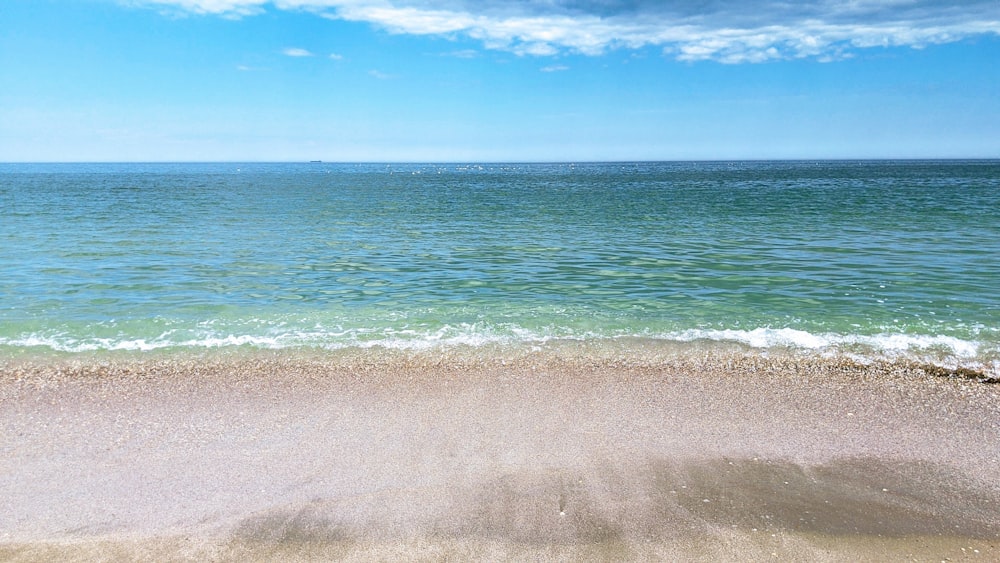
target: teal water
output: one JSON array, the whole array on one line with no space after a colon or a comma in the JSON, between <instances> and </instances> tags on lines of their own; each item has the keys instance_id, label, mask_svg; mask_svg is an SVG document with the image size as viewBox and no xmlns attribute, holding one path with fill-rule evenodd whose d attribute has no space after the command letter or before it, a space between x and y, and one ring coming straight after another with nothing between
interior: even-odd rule
<instances>
[{"instance_id":1,"label":"teal water","mask_svg":"<svg viewBox=\"0 0 1000 563\"><path fill-rule=\"evenodd\" d=\"M854 162L767 162L459 165L453 164L0 164L0 356L126 350L197 350L223 347L312 348L542 345L549 340L727 342L760 349L783 348L818 354L901 357L1000 370L1000 161L862 161Z\"/></svg>"}]
</instances>

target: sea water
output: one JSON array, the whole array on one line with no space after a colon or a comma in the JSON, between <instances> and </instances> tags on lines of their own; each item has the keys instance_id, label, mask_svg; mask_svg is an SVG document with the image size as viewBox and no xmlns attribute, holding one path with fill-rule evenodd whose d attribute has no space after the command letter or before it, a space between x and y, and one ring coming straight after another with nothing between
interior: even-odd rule
<instances>
[{"instance_id":1,"label":"sea water","mask_svg":"<svg viewBox=\"0 0 1000 563\"><path fill-rule=\"evenodd\" d=\"M570 341L636 346L664 343L680 346L734 345L757 351L910 360L1000 372L1000 161L667 162L663 163L456 164L201 163L193 164L0 164L0 359L39 355L184 353L215 349L437 349L457 346L497 350Z\"/></svg>"}]
</instances>

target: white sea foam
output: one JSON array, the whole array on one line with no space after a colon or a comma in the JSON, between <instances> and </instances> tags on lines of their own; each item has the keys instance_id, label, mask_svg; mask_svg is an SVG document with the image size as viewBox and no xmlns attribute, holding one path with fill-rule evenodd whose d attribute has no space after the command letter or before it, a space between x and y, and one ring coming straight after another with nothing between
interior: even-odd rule
<instances>
[{"instance_id":1,"label":"white sea foam","mask_svg":"<svg viewBox=\"0 0 1000 563\"><path fill-rule=\"evenodd\" d=\"M829 333L816 334L791 328L756 328L751 330L710 330L694 329L663 335L663 339L690 342L700 340L725 341L737 342L755 348L785 347L812 350L821 350L841 347L862 346L888 353L896 353L920 350L940 349L962 358L975 358L980 350L980 343L943 335L916 335L887 333L872 335L845 335Z\"/></svg>"},{"instance_id":2,"label":"white sea foam","mask_svg":"<svg viewBox=\"0 0 1000 563\"><path fill-rule=\"evenodd\" d=\"M686 342L701 340L726 341L737 342L755 348L765 348L778 346L817 349L827 347L833 343L827 335L817 335L804 331L788 328L773 329L769 328L757 328L752 330L710 330L694 329L663 335L665 339Z\"/></svg>"},{"instance_id":3,"label":"white sea foam","mask_svg":"<svg viewBox=\"0 0 1000 563\"><path fill-rule=\"evenodd\" d=\"M555 340L588 341L629 338L676 343L731 343L761 350L775 349L796 350L827 356L847 356L863 361L874 359L900 359L934 363L951 367L974 367L1000 374L1000 346L946 335L930 335L887 333L870 335L823 333L813 333L797 329L760 327L748 330L722 329L691 329L657 334L618 332L612 334L556 328L532 329L510 324L459 323L431 328L326 328L319 326L304 329L262 324L256 326L257 333L242 333L223 326L202 325L196 330L185 331L172 329L150 338L108 337L80 337L60 332L28 334L0 339L0 347L48 350L63 353L76 353L110 351L143 352L168 349L187 350L249 347L263 349L314 348L335 350L351 348L383 348L411 351L424 351L452 347L515 346L522 345L539 346Z\"/></svg>"},{"instance_id":4,"label":"white sea foam","mask_svg":"<svg viewBox=\"0 0 1000 563\"><path fill-rule=\"evenodd\" d=\"M387 328L381 330L361 328L350 330L327 330L320 327L310 330L265 331L261 334L240 334L226 333L223 328L207 330L205 325L194 334L184 334L173 329L151 338L76 337L65 333L29 334L14 337L0 337L0 346L14 348L37 348L66 353L76 353L106 351L133 351L142 352L166 349L205 349L235 347L251 347L265 349L280 349L302 347L314 347L331 349L383 347L404 350L424 350L445 346L466 346L477 347L494 343L511 343L544 339L532 337L530 331L517 331L517 335L504 333L471 324L462 324L454 326L448 325L429 331Z\"/></svg>"},{"instance_id":5,"label":"white sea foam","mask_svg":"<svg viewBox=\"0 0 1000 563\"><path fill-rule=\"evenodd\" d=\"M312 330L269 331L263 334L238 334L200 330L197 336L171 330L152 338L75 337L64 333L30 334L10 338L0 338L0 345L18 348L40 347L62 352L80 352L106 350L123 350L146 351L167 348L213 348L248 346L272 349L305 346L333 348L381 346L404 349L423 349L449 345L480 346L492 344L544 343L554 339L571 340L598 340L604 338L639 337L678 342L710 341L739 343L752 348L771 348L778 347L811 350L862 346L888 353L936 349L963 358L974 358L980 353L981 343L944 335L911 335L905 334L845 335L829 333L818 334L791 328L757 328L749 330L717 329L690 329L676 332L653 334L578 332L551 329L540 331L514 326L495 327L469 323L446 325L432 330L406 329L381 329L326 330L319 327Z\"/></svg>"},{"instance_id":6,"label":"white sea foam","mask_svg":"<svg viewBox=\"0 0 1000 563\"><path fill-rule=\"evenodd\" d=\"M263 348L283 348L280 338L245 335L214 336L197 339L175 340L162 336L150 339L140 338L79 338L60 336L28 335L16 338L0 338L0 346L19 348L41 348L63 353L76 353L102 351L138 351L143 352L171 348L216 348L234 346L253 346Z\"/></svg>"},{"instance_id":7,"label":"white sea foam","mask_svg":"<svg viewBox=\"0 0 1000 563\"><path fill-rule=\"evenodd\" d=\"M659 336L664 340L673 340L683 342L709 341L714 342L731 342L762 350L777 348L805 351L828 357L841 356L864 362L880 359L914 361L936 365L953 369L961 367L981 370L992 375L1000 375L1000 345L963 339L946 335L922 335L891 333L883 333L870 335L821 333L817 334L790 328L758 328L750 330L713 330L693 329Z\"/></svg>"}]
</instances>

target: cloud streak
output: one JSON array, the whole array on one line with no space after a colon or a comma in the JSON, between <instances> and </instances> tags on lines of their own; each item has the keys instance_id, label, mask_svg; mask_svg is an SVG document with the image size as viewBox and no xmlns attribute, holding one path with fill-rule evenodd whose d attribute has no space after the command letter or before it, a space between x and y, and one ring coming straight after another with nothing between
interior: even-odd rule
<instances>
[{"instance_id":1,"label":"cloud streak","mask_svg":"<svg viewBox=\"0 0 1000 563\"><path fill-rule=\"evenodd\" d=\"M143 4L168 7L194 13L242 17L270 9L306 11L331 19L368 23L391 33L471 38L482 43L485 48L525 55L547 56L568 53L595 55L618 49L660 48L668 55L682 61L712 60L727 63L763 62L768 60L806 58L829 60L848 57L857 50L880 46L907 46L916 48L960 40L981 34L1000 34L1000 4L993 0L823 0L796 3L783 0L672 0L550 0L546 2L523 0L131 0Z\"/></svg>"}]
</instances>

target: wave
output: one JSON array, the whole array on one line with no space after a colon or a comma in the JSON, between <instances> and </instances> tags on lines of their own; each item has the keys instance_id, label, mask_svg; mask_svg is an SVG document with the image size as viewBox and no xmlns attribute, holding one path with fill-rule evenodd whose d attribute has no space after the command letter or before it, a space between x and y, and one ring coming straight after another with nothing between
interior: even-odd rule
<instances>
[{"instance_id":1,"label":"wave","mask_svg":"<svg viewBox=\"0 0 1000 563\"><path fill-rule=\"evenodd\" d=\"M816 333L793 328L713 329L687 329L667 332L625 331L602 333L561 328L530 329L514 325L475 323L461 323L433 328L375 328L331 329L318 326L310 329L295 329L285 326L273 327L253 333L227 332L225 328L206 323L198 329L171 329L154 336L82 336L57 331L32 333L0 338L0 350L46 352L68 354L114 352L186 351L249 348L275 350L298 348L336 350L355 348L382 348L407 351L432 351L439 348L466 347L472 348L529 346L540 347L555 342L615 343L619 345L639 347L660 344L703 348L715 346L736 346L761 352L804 353L829 357L844 356L858 361L887 360L917 361L950 368L965 367L1000 374L1000 343L994 340L968 339L947 335L892 333L864 334Z\"/></svg>"},{"instance_id":2,"label":"wave","mask_svg":"<svg viewBox=\"0 0 1000 563\"><path fill-rule=\"evenodd\" d=\"M885 333L867 335L855 334L812 333L790 328L756 328L751 330L687 330L664 336L667 340L686 342L728 342L741 344L754 349L780 349L811 352L830 357L843 356L862 362L874 360L911 361L941 366L951 369L968 368L984 371L995 376L1000 374L1000 345L995 342L969 340L947 335L932 335Z\"/></svg>"},{"instance_id":3,"label":"wave","mask_svg":"<svg viewBox=\"0 0 1000 563\"><path fill-rule=\"evenodd\" d=\"M683 341L687 342L701 340L724 341L737 342L755 348L785 347L812 350L823 350L850 347L868 347L890 353L903 353L919 350L940 350L961 358L976 358L983 347L983 343L942 335L918 335L885 333L872 335L817 334L790 328L758 328L750 330L687 330L671 335L665 335L666 339Z\"/></svg>"}]
</instances>

